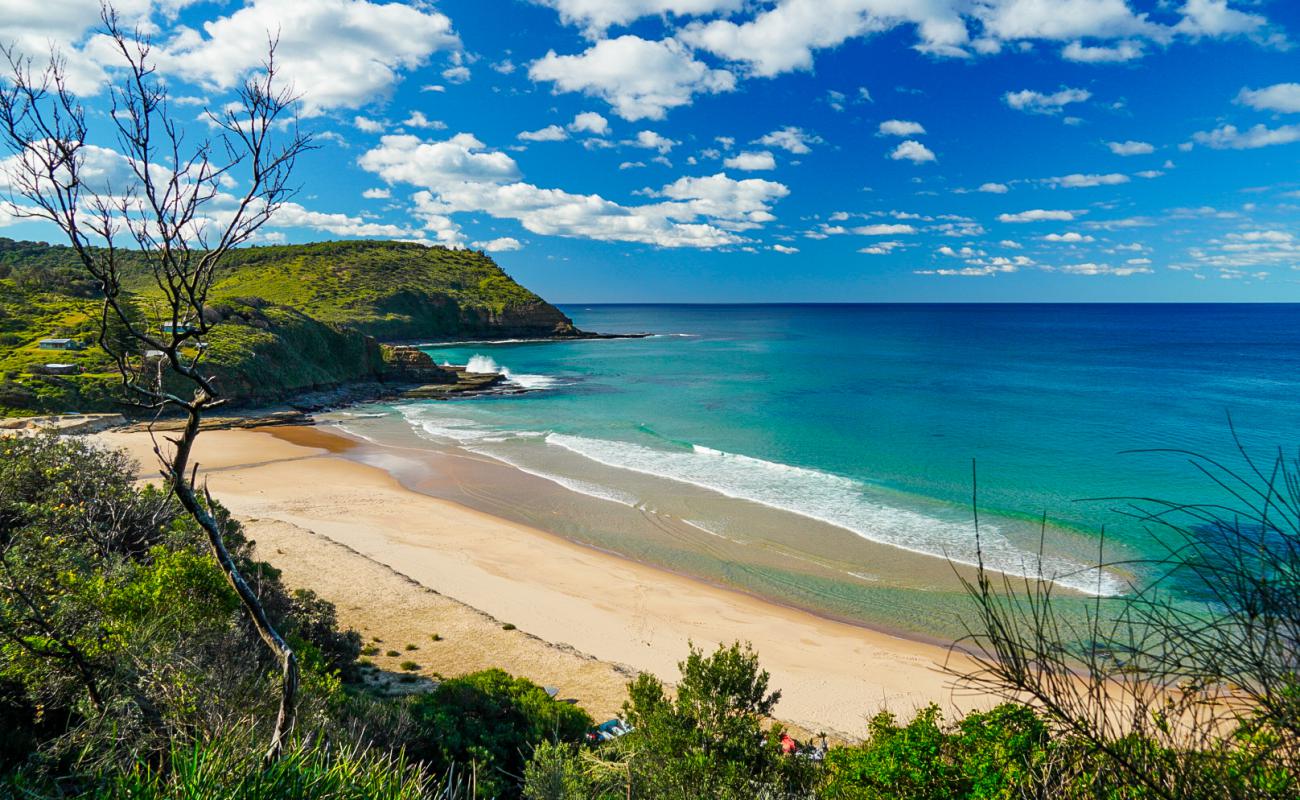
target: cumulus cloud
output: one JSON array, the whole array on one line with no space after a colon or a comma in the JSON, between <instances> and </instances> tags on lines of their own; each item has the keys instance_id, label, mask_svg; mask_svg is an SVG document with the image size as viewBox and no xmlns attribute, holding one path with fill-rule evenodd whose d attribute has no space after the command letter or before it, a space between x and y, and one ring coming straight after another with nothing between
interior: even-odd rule
<instances>
[{"instance_id":1,"label":"cumulus cloud","mask_svg":"<svg viewBox=\"0 0 1300 800\"><path fill-rule=\"evenodd\" d=\"M1243 131L1232 125L1223 125L1211 131L1194 133L1192 138L1194 142L1216 149L1254 149L1300 141L1300 124L1287 125L1271 129L1262 124L1258 124Z\"/></svg>"},{"instance_id":2,"label":"cumulus cloud","mask_svg":"<svg viewBox=\"0 0 1300 800\"><path fill-rule=\"evenodd\" d=\"M425 65L434 52L459 49L460 43L447 16L430 9L397 3L374 3L363 0L252 0L229 15L205 23L202 31L181 27L166 47L155 52L162 68L214 89L227 90L237 86L246 74L261 67L266 55L268 35L279 35L276 57L282 76L303 96L304 114L311 116L332 108L358 108L386 95L400 79L400 72Z\"/></svg>"},{"instance_id":3,"label":"cumulus cloud","mask_svg":"<svg viewBox=\"0 0 1300 800\"><path fill-rule=\"evenodd\" d=\"M588 133L600 136L609 132L609 124L607 119L599 113L593 112L582 112L577 114L568 126L569 130L578 133Z\"/></svg>"},{"instance_id":4,"label":"cumulus cloud","mask_svg":"<svg viewBox=\"0 0 1300 800\"><path fill-rule=\"evenodd\" d=\"M664 156L681 142L663 136L655 131L643 130L637 133L636 138L629 143L635 146L647 149L652 149Z\"/></svg>"},{"instance_id":5,"label":"cumulus cloud","mask_svg":"<svg viewBox=\"0 0 1300 800\"><path fill-rule=\"evenodd\" d=\"M798 127L792 126L788 126L773 131L761 137L753 142L769 147L780 148L794 154L805 154L811 151L810 146L823 143L822 138L813 134L808 133Z\"/></svg>"},{"instance_id":6,"label":"cumulus cloud","mask_svg":"<svg viewBox=\"0 0 1300 800\"><path fill-rule=\"evenodd\" d=\"M1139 41L1125 40L1119 42L1112 46L1088 46L1077 41L1069 43L1062 51L1062 57L1070 61L1085 63L1121 63L1141 58L1144 54L1144 48Z\"/></svg>"},{"instance_id":7,"label":"cumulus cloud","mask_svg":"<svg viewBox=\"0 0 1300 800\"><path fill-rule=\"evenodd\" d=\"M1102 174L1082 174L1073 174L1046 179L1046 182L1056 187L1065 188L1086 188L1107 185L1115 185L1127 183L1131 180L1127 175L1118 173Z\"/></svg>"},{"instance_id":8,"label":"cumulus cloud","mask_svg":"<svg viewBox=\"0 0 1300 800\"><path fill-rule=\"evenodd\" d=\"M770 249L783 254L796 254L799 252L799 248L778 244L774 244Z\"/></svg>"},{"instance_id":9,"label":"cumulus cloud","mask_svg":"<svg viewBox=\"0 0 1300 800\"><path fill-rule=\"evenodd\" d=\"M1054 210L1034 209L1016 213L1003 213L998 216L998 221L1006 223L1025 223L1045 221L1073 221L1076 213L1066 210Z\"/></svg>"},{"instance_id":10,"label":"cumulus cloud","mask_svg":"<svg viewBox=\"0 0 1300 800\"><path fill-rule=\"evenodd\" d=\"M359 160L359 165L390 183L403 183L423 189L413 195L414 213L429 225L446 226L457 213L485 213L495 218L515 220L533 234L678 247L712 248L744 242L740 232L756 228L775 219L770 206L788 194L788 188L778 182L755 179L735 180L722 173L705 177L683 177L649 194L659 201L635 206L620 204L595 194L575 194L559 189L543 188L523 181L518 165L505 153L490 151L472 134L462 133L441 142L426 142L412 136L387 136Z\"/></svg>"},{"instance_id":11,"label":"cumulus cloud","mask_svg":"<svg viewBox=\"0 0 1300 800\"><path fill-rule=\"evenodd\" d=\"M1252 33L1262 29L1268 22L1263 16L1239 11L1229 7L1227 0L1188 0L1180 11L1183 18L1175 27L1178 32L1195 37L1218 37Z\"/></svg>"},{"instance_id":12,"label":"cumulus cloud","mask_svg":"<svg viewBox=\"0 0 1300 800\"><path fill-rule=\"evenodd\" d=\"M362 196L366 199L386 199L391 198L391 191L384 188L370 188L363 191Z\"/></svg>"},{"instance_id":13,"label":"cumulus cloud","mask_svg":"<svg viewBox=\"0 0 1300 800\"><path fill-rule=\"evenodd\" d=\"M543 142L563 141L568 139L568 132L563 128L558 125L553 124L534 131L524 131L517 134L517 138L522 141Z\"/></svg>"},{"instance_id":14,"label":"cumulus cloud","mask_svg":"<svg viewBox=\"0 0 1300 800\"><path fill-rule=\"evenodd\" d=\"M382 133L385 129L385 124L380 121L358 115L354 117L353 122L354 127L363 132L368 133Z\"/></svg>"},{"instance_id":15,"label":"cumulus cloud","mask_svg":"<svg viewBox=\"0 0 1300 800\"><path fill-rule=\"evenodd\" d=\"M555 9L566 23L583 27L591 35L600 34L611 26L625 25L644 16L664 14L687 15L704 15L738 10L742 5L744 0L537 0L543 5Z\"/></svg>"},{"instance_id":16,"label":"cumulus cloud","mask_svg":"<svg viewBox=\"0 0 1300 800\"><path fill-rule=\"evenodd\" d=\"M910 139L901 143L890 152L888 157L893 160L908 160L916 164L936 161L936 156L932 151L920 142Z\"/></svg>"},{"instance_id":17,"label":"cumulus cloud","mask_svg":"<svg viewBox=\"0 0 1300 800\"><path fill-rule=\"evenodd\" d=\"M743 63L753 75L769 77L792 71L811 69L814 51L835 47L852 38L883 32L904 24L916 25L921 49L941 55L962 55L969 38L966 25L955 5L945 0L919 0L915 2L898 2L894 0L841 0L829 3L824 0L785 0L747 20L740 23L725 19L688 25L680 35L687 43L731 61Z\"/></svg>"},{"instance_id":18,"label":"cumulus cloud","mask_svg":"<svg viewBox=\"0 0 1300 800\"><path fill-rule=\"evenodd\" d=\"M663 119L668 109L689 105L695 95L732 91L736 86L735 76L727 70L713 69L695 58L688 49L675 39L651 41L632 35L626 35L613 39L603 39L579 55L557 55L553 50L530 66L529 75L532 80L552 82L556 92L578 92L597 97L609 103L617 115L631 121L643 119Z\"/></svg>"},{"instance_id":19,"label":"cumulus cloud","mask_svg":"<svg viewBox=\"0 0 1300 800\"><path fill-rule=\"evenodd\" d=\"M1056 270L1068 274L1093 276L1102 275L1124 277L1141 274L1148 274L1154 271L1150 268L1142 265L1134 265L1112 266L1108 264L1087 262L1079 264L1061 266Z\"/></svg>"},{"instance_id":20,"label":"cumulus cloud","mask_svg":"<svg viewBox=\"0 0 1300 800\"><path fill-rule=\"evenodd\" d=\"M903 235L915 234L917 230L914 226L906 224L893 224L886 223L882 224L875 224L852 228L850 232L854 234L870 236Z\"/></svg>"},{"instance_id":21,"label":"cumulus cloud","mask_svg":"<svg viewBox=\"0 0 1300 800\"><path fill-rule=\"evenodd\" d=\"M1147 154L1154 152L1154 146L1147 142L1131 140L1121 142L1117 141L1110 141L1105 143L1113 154L1121 156L1131 156Z\"/></svg>"},{"instance_id":22,"label":"cumulus cloud","mask_svg":"<svg viewBox=\"0 0 1300 800\"><path fill-rule=\"evenodd\" d=\"M1300 83L1281 83L1259 89L1252 89L1242 88L1235 101L1256 109L1286 113L1300 113Z\"/></svg>"},{"instance_id":23,"label":"cumulus cloud","mask_svg":"<svg viewBox=\"0 0 1300 800\"><path fill-rule=\"evenodd\" d=\"M1161 27L1149 21L1146 14L1134 13L1125 0L992 0L976 4L975 14L982 22L987 35L1006 41L1030 39L1075 40L1086 38L1111 39L1136 36L1163 38L1167 34Z\"/></svg>"},{"instance_id":24,"label":"cumulus cloud","mask_svg":"<svg viewBox=\"0 0 1300 800\"><path fill-rule=\"evenodd\" d=\"M887 255L904 244L900 241L890 240L875 243L858 249L857 252L861 254L876 255Z\"/></svg>"},{"instance_id":25,"label":"cumulus cloud","mask_svg":"<svg viewBox=\"0 0 1300 800\"><path fill-rule=\"evenodd\" d=\"M923 126L917 122L892 119L883 122L878 126L878 135L889 135L903 137L907 137L925 134L926 132Z\"/></svg>"},{"instance_id":26,"label":"cumulus cloud","mask_svg":"<svg viewBox=\"0 0 1300 800\"><path fill-rule=\"evenodd\" d=\"M474 247L489 253L516 251L522 249L522 245L520 241L513 237L502 237L484 241L477 241L473 243Z\"/></svg>"},{"instance_id":27,"label":"cumulus cloud","mask_svg":"<svg viewBox=\"0 0 1300 800\"><path fill-rule=\"evenodd\" d=\"M978 187L978 191L983 193L1004 194L1009 191L1009 187L1005 183L991 182L987 182Z\"/></svg>"},{"instance_id":28,"label":"cumulus cloud","mask_svg":"<svg viewBox=\"0 0 1300 800\"><path fill-rule=\"evenodd\" d=\"M425 114L419 111L413 111L402 123L403 126L420 129L443 130L447 128L446 124L438 120L431 120L425 116Z\"/></svg>"},{"instance_id":29,"label":"cumulus cloud","mask_svg":"<svg viewBox=\"0 0 1300 800\"><path fill-rule=\"evenodd\" d=\"M1090 243L1095 241L1094 236L1080 234L1076 232L1069 232L1062 234L1052 233L1043 237L1044 241L1056 243Z\"/></svg>"},{"instance_id":30,"label":"cumulus cloud","mask_svg":"<svg viewBox=\"0 0 1300 800\"><path fill-rule=\"evenodd\" d=\"M1065 106L1072 103L1086 102L1092 95L1088 90L1072 88L1063 88L1056 92L1047 94L1031 90L1025 90L1004 93L1003 99L1006 104L1014 109L1031 113L1054 114L1060 113Z\"/></svg>"},{"instance_id":31,"label":"cumulus cloud","mask_svg":"<svg viewBox=\"0 0 1300 800\"><path fill-rule=\"evenodd\" d=\"M725 167L747 171L758 171L775 169L776 165L775 159L772 153L767 151L751 152L745 151L727 159L723 162Z\"/></svg>"}]
</instances>

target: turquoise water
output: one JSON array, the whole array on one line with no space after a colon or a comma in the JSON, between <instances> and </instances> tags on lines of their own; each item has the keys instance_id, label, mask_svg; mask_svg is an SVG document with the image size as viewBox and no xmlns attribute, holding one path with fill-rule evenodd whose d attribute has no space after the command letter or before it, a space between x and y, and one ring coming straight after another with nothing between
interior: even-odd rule
<instances>
[{"instance_id":1,"label":"turquoise water","mask_svg":"<svg viewBox=\"0 0 1300 800\"><path fill-rule=\"evenodd\" d=\"M1063 530L1053 535L1043 569L1063 584L1087 593L1120 594L1131 576L1089 569L1103 525L1116 554L1140 554L1153 548L1151 536L1114 511L1121 502L1088 498L1143 495L1178 500L1205 499L1206 483L1181 457L1124 452L1140 448L1180 448L1229 457L1234 448L1226 420L1231 415L1245 444L1265 449L1292 446L1300 415L1300 306L1084 305L598 306L564 307L583 330L655 333L652 338L548 343L461 344L426 348L438 360L504 371L532 393L387 408L432 446L462 449L518 467L588 501L649 510L711 534L744 541L737 519L760 528L770 511L774 526L802 519L899 549L968 563L973 559L972 462L976 463L986 558L1011 574L1037 569L1037 519L1044 513Z\"/></svg>"}]
</instances>

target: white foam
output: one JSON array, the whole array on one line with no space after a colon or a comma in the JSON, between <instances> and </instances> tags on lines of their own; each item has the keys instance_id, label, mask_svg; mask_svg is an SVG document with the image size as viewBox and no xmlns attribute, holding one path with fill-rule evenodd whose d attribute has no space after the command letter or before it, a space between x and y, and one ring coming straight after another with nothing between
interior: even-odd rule
<instances>
[{"instance_id":1,"label":"white foam","mask_svg":"<svg viewBox=\"0 0 1300 800\"><path fill-rule=\"evenodd\" d=\"M551 433L545 442L607 466L696 486L730 497L767 506L845 529L868 540L927 555L948 558L957 563L975 565L977 558L973 525L878 502L867 495L868 487L854 480L815 470L781 464L695 445L691 450L654 449L636 444ZM1126 585L1119 577L1061 556L1043 556L1017 547L994 525L980 526L983 561L990 568L1013 576L1032 576L1040 573L1056 583L1085 593L1112 596L1124 593Z\"/></svg>"},{"instance_id":2,"label":"white foam","mask_svg":"<svg viewBox=\"0 0 1300 800\"><path fill-rule=\"evenodd\" d=\"M614 503L636 509L640 502L638 498L632 495L612 488L589 482L550 473L524 466L517 461L495 453L485 452L472 448L467 448L500 461L524 473L549 481L573 492L597 499Z\"/></svg>"},{"instance_id":3,"label":"white foam","mask_svg":"<svg viewBox=\"0 0 1300 800\"><path fill-rule=\"evenodd\" d=\"M531 374L517 374L499 364L492 357L479 354L475 354L468 361L466 367L467 372L488 374L493 373L502 375L508 381L526 389L541 389L552 388L561 384L558 380L548 376Z\"/></svg>"}]
</instances>

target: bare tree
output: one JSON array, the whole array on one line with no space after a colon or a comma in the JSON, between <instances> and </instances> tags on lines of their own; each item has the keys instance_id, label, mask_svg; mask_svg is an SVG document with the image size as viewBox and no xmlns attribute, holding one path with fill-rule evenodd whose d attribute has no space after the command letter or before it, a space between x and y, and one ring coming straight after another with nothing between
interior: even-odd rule
<instances>
[{"instance_id":1,"label":"bare tree","mask_svg":"<svg viewBox=\"0 0 1300 800\"><path fill-rule=\"evenodd\" d=\"M1222 499L1200 504L1175 503L1151 498L1126 498L1122 511L1146 529L1162 549L1154 558L1101 564L1136 576L1130 593L1124 597L1063 598L1048 577L996 579L981 565L975 580L964 582L978 612L967 640L976 654L979 669L962 676L971 686L1038 707L1119 785L1138 788L1146 796L1174 799L1294 797L1300 789L1300 461L1280 452L1262 464L1242 446L1236 434L1238 466L1190 452L1176 451L1208 480L1207 489Z\"/></svg>"},{"instance_id":2,"label":"bare tree","mask_svg":"<svg viewBox=\"0 0 1300 800\"><path fill-rule=\"evenodd\" d=\"M41 70L11 47L3 49L10 75L0 94L0 134L12 155L9 173L11 213L55 224L67 238L82 266L99 284L103 298L98 342L116 363L128 401L154 418L179 412L185 423L166 448L154 439L164 479L175 498L205 531L214 556L256 630L281 665L281 697L267 758L278 758L294 722L298 673L295 653L276 629L230 554L207 487L197 485L193 448L205 413L225 403L220 388L205 368L206 341L216 321L208 312L208 295L228 251L246 242L297 190L289 181L297 159L311 144L295 123L296 96L282 82L275 59L276 39L269 39L265 66L242 84L233 103L203 116L216 138L188 143L187 131L170 112L166 86L155 72L149 39L138 30L127 30L109 5L101 14L104 27L122 61L119 80L110 86L112 131L129 176L124 185L101 182L85 168L91 150L86 110L67 85L64 60L56 53ZM153 279L147 301L127 291L123 283L133 275ZM226 187L240 187L243 191L226 195Z\"/></svg>"}]
</instances>

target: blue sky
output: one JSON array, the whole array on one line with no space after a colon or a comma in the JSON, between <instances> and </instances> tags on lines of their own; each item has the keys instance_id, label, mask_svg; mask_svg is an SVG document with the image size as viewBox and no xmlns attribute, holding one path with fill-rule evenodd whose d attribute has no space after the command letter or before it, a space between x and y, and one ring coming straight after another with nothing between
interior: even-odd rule
<instances>
[{"instance_id":1,"label":"blue sky","mask_svg":"<svg viewBox=\"0 0 1300 800\"><path fill-rule=\"evenodd\" d=\"M442 2L122 0L118 11L153 30L158 65L183 120L228 101L233 82L260 63L267 31L279 31L281 64L303 98L303 123L320 145L299 166L303 192L261 233L263 242L356 238L398 238L486 249L515 277L554 301L893 301L1300 300L1300 4L1287 0L450 0ZM97 32L95 0L0 0L0 37L39 57L57 45L102 137L92 165L107 175L120 168L105 129L103 86L114 65ZM0 211L0 236L57 240L52 231Z\"/></svg>"}]
</instances>

